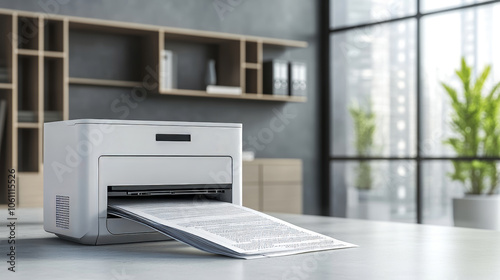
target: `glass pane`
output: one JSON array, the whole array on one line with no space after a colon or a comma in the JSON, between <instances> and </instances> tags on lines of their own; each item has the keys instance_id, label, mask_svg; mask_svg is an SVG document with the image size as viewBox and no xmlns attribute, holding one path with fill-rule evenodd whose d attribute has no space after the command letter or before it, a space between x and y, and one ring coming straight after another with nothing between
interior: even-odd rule
<instances>
[{"instance_id":1,"label":"glass pane","mask_svg":"<svg viewBox=\"0 0 500 280\"><path fill-rule=\"evenodd\" d=\"M331 63L332 113L331 149L334 156L413 156L416 152L416 115L415 56L416 48L415 44L416 36L414 19L393 23L379 25L369 28L358 29L335 33L331 37Z\"/></svg>"},{"instance_id":2,"label":"glass pane","mask_svg":"<svg viewBox=\"0 0 500 280\"><path fill-rule=\"evenodd\" d=\"M396 160L389 161L385 160L373 160L371 161L334 161L331 165L331 187L332 215L341 217L404 222L416 222L416 207L415 166L414 161Z\"/></svg>"},{"instance_id":3,"label":"glass pane","mask_svg":"<svg viewBox=\"0 0 500 280\"><path fill-rule=\"evenodd\" d=\"M471 184L469 179L467 179L465 185L460 182L451 180L451 176L454 172L454 168L451 161L427 161L422 164L423 210L423 222L427 224L442 225L453 226L453 217L452 200L456 197L462 197ZM489 181L489 177L483 175L476 177L478 182L483 182L486 189L490 186ZM491 162L484 161L480 163L484 166ZM460 161L466 164L471 162ZM469 178L467 171L465 177ZM497 170L500 166L497 164ZM466 170L471 170L471 167Z\"/></svg>"},{"instance_id":4,"label":"glass pane","mask_svg":"<svg viewBox=\"0 0 500 280\"><path fill-rule=\"evenodd\" d=\"M412 15L416 13L416 0L336 0L330 0L330 17L331 27L334 28L354 25L375 22Z\"/></svg>"},{"instance_id":5,"label":"glass pane","mask_svg":"<svg viewBox=\"0 0 500 280\"><path fill-rule=\"evenodd\" d=\"M500 30L500 4L435 15L422 17L422 89L423 93L421 121L422 125L422 134L421 153L426 156L452 156L456 155L452 148L443 142L448 138L457 135L451 129L450 123L452 111L451 100L441 84L443 82L449 84L462 94L462 86L455 72L460 66L461 56L465 57L469 65L473 66L473 77L481 72L487 64L492 64L492 70L489 77L484 86L484 93L490 91L494 82L500 81L500 52L496 51L500 48L500 40L498 34Z\"/></svg>"},{"instance_id":6,"label":"glass pane","mask_svg":"<svg viewBox=\"0 0 500 280\"><path fill-rule=\"evenodd\" d=\"M488 0L438 0L440 1L432 0L422 0L421 3L421 9L423 13L438 10L450 8L478 3L483 2L490 1Z\"/></svg>"}]
</instances>

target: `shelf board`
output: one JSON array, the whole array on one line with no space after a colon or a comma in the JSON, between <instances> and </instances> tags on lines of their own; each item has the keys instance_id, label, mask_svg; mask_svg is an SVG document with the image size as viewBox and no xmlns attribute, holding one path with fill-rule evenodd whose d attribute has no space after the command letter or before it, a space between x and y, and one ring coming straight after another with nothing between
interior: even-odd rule
<instances>
[{"instance_id":1,"label":"shelf board","mask_svg":"<svg viewBox=\"0 0 500 280\"><path fill-rule=\"evenodd\" d=\"M52 51L44 51L43 53L44 57L57 58L64 58L65 55L64 52Z\"/></svg>"},{"instance_id":2,"label":"shelf board","mask_svg":"<svg viewBox=\"0 0 500 280\"><path fill-rule=\"evenodd\" d=\"M34 129L38 129L39 127L39 123L27 122L18 122L17 125L18 128L23 128Z\"/></svg>"},{"instance_id":3,"label":"shelf board","mask_svg":"<svg viewBox=\"0 0 500 280\"><path fill-rule=\"evenodd\" d=\"M38 50L26 49L17 49L17 53L20 55L35 56L39 56L40 52Z\"/></svg>"},{"instance_id":4,"label":"shelf board","mask_svg":"<svg viewBox=\"0 0 500 280\"><path fill-rule=\"evenodd\" d=\"M305 102L307 101L307 97L303 96L283 96L266 94L262 94L259 100L276 101L296 102Z\"/></svg>"},{"instance_id":5,"label":"shelf board","mask_svg":"<svg viewBox=\"0 0 500 280\"><path fill-rule=\"evenodd\" d=\"M87 85L100 86L121 87L140 87L143 85L142 82L134 81L109 80L101 79L79 78L74 77L70 77L69 79L69 83L72 84Z\"/></svg>"},{"instance_id":6,"label":"shelf board","mask_svg":"<svg viewBox=\"0 0 500 280\"><path fill-rule=\"evenodd\" d=\"M255 41L260 42L265 45L271 45L287 47L304 48L308 47L308 43L304 41L300 41L284 39L268 38L263 37L245 36L246 41Z\"/></svg>"},{"instance_id":7,"label":"shelf board","mask_svg":"<svg viewBox=\"0 0 500 280\"><path fill-rule=\"evenodd\" d=\"M12 84L8 83L0 83L0 89L12 89Z\"/></svg>"},{"instance_id":8,"label":"shelf board","mask_svg":"<svg viewBox=\"0 0 500 280\"><path fill-rule=\"evenodd\" d=\"M239 94L241 95L207 93L206 91L198 90L173 89L171 90L164 90L160 91L160 94L168 95L185 96L199 97L218 98L237 99L252 100L277 101L286 102L305 102L307 101L306 97L286 96L278 96L258 94L247 93Z\"/></svg>"},{"instance_id":9,"label":"shelf board","mask_svg":"<svg viewBox=\"0 0 500 280\"><path fill-rule=\"evenodd\" d=\"M256 42L260 42L264 44L291 47L296 47L303 48L308 46L308 42L301 41L254 36L245 35L210 31L206 31L164 26L126 22L114 21L80 17L52 14L48 14L44 16L50 20L63 21L68 21L71 28L75 28L82 27L94 30L102 30L111 29L115 32L120 31L127 33L148 32L161 32L175 35L176 34L191 36L214 38L237 41L242 40ZM0 8L0 13L9 15L15 13L19 16L38 18L41 14L33 12L14 10Z\"/></svg>"},{"instance_id":10,"label":"shelf board","mask_svg":"<svg viewBox=\"0 0 500 280\"><path fill-rule=\"evenodd\" d=\"M258 63L251 63L245 62L247 63L243 63L243 68L250 69L260 69L261 67L262 66Z\"/></svg>"},{"instance_id":11,"label":"shelf board","mask_svg":"<svg viewBox=\"0 0 500 280\"><path fill-rule=\"evenodd\" d=\"M38 171L20 171L18 172L19 176L19 177L34 176L40 176L40 172Z\"/></svg>"}]
</instances>

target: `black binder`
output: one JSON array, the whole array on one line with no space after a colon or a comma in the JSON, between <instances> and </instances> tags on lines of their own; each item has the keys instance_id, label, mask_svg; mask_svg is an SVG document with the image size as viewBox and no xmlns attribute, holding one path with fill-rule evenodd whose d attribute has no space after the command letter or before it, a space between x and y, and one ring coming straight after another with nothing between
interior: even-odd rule
<instances>
[{"instance_id":1,"label":"black binder","mask_svg":"<svg viewBox=\"0 0 500 280\"><path fill-rule=\"evenodd\" d=\"M289 94L292 96L306 96L307 92L307 65L303 62L290 62L289 67L289 81L290 79Z\"/></svg>"},{"instance_id":2,"label":"black binder","mask_svg":"<svg viewBox=\"0 0 500 280\"><path fill-rule=\"evenodd\" d=\"M273 61L264 62L263 67L263 89L265 94L280 95L288 95L289 93L288 87L289 83L288 76L288 62L283 60L271 60Z\"/></svg>"}]
</instances>

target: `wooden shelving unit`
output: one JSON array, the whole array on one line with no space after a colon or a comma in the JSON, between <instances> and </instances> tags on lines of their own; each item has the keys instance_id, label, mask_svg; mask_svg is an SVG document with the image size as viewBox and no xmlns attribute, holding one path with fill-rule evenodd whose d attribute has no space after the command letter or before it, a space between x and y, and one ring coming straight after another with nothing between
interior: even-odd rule
<instances>
[{"instance_id":1,"label":"wooden shelving unit","mask_svg":"<svg viewBox=\"0 0 500 280\"><path fill-rule=\"evenodd\" d=\"M153 94L193 97L288 102L306 102L306 97L276 96L265 94L262 89L263 59L267 47L286 49L307 47L306 42L158 26L19 11L0 9L0 36L4 39L0 43L0 98L7 102L7 117L1 149L0 172L0 181L6 182L7 170L13 168L18 172L17 200L20 206L42 206L43 176L43 123L48 121L67 120L69 115L68 104L69 85L128 88L143 87ZM157 72L162 66L161 53L167 49L179 50L179 82L176 89L165 89ZM241 88L242 95L206 93L203 74L209 59L216 60L217 85ZM0 186L0 204L6 204L5 184ZM103 46L113 49L111 53L101 54L94 48ZM92 44L96 40L101 45Z\"/></svg>"},{"instance_id":2,"label":"wooden shelving unit","mask_svg":"<svg viewBox=\"0 0 500 280\"><path fill-rule=\"evenodd\" d=\"M55 19L43 15L14 11L0 10L0 36L5 39L0 44L0 69L6 68L9 74L8 81L0 81L0 97L8 102L7 120L4 132L4 140L0 151L1 155L1 167L0 180L6 183L6 169L16 168L17 176L17 201L19 205L28 207L41 206L43 191L43 155L42 151L43 123L47 121L62 120L67 119L68 115L67 108L68 88L65 84L67 63L67 27L68 21L64 19ZM0 204L6 204L6 184L1 187Z\"/></svg>"}]
</instances>

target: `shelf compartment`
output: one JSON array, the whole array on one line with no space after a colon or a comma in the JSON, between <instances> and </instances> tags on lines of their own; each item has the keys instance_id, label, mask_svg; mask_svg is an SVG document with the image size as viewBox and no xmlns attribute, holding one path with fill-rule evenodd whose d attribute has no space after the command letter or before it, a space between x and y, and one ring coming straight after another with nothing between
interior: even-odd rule
<instances>
[{"instance_id":1,"label":"shelf compartment","mask_svg":"<svg viewBox=\"0 0 500 280\"><path fill-rule=\"evenodd\" d=\"M239 87L241 86L240 82L241 74L241 47L239 41L228 41L219 45L219 50L217 62L218 85Z\"/></svg>"},{"instance_id":2,"label":"shelf compartment","mask_svg":"<svg viewBox=\"0 0 500 280\"><path fill-rule=\"evenodd\" d=\"M62 118L58 116L63 114L62 113L64 105L63 99L64 85L63 78L63 59L59 58L45 57L44 62L44 122L62 120Z\"/></svg>"},{"instance_id":3,"label":"shelf compartment","mask_svg":"<svg viewBox=\"0 0 500 280\"><path fill-rule=\"evenodd\" d=\"M55 20L46 20L44 23L44 50L49 51L62 52L63 50L64 37L63 34L63 21Z\"/></svg>"},{"instance_id":4,"label":"shelf compartment","mask_svg":"<svg viewBox=\"0 0 500 280\"><path fill-rule=\"evenodd\" d=\"M255 94L261 93L261 91L259 88L259 73L261 72L256 69L246 69L245 72L245 91L246 93Z\"/></svg>"},{"instance_id":5,"label":"shelf compartment","mask_svg":"<svg viewBox=\"0 0 500 280\"><path fill-rule=\"evenodd\" d=\"M260 60L261 44L258 42L246 41L245 44L245 62L250 63L258 63L262 62Z\"/></svg>"},{"instance_id":6,"label":"shelf compartment","mask_svg":"<svg viewBox=\"0 0 500 280\"><path fill-rule=\"evenodd\" d=\"M17 118L19 123L37 123L38 117L38 113L34 111L22 110L18 110L18 118Z\"/></svg>"},{"instance_id":7,"label":"shelf compartment","mask_svg":"<svg viewBox=\"0 0 500 280\"><path fill-rule=\"evenodd\" d=\"M69 34L69 76L90 79L94 79L126 81L143 81L145 77L157 69L159 60L158 53L158 33L152 32L144 32L132 35L128 34L119 34L80 29L70 29Z\"/></svg>"},{"instance_id":8,"label":"shelf compartment","mask_svg":"<svg viewBox=\"0 0 500 280\"><path fill-rule=\"evenodd\" d=\"M38 69L39 67L38 57L26 56L18 56L18 111L28 111L33 112L36 116L39 109L38 103L39 97L38 89L39 85ZM33 121L37 122L37 119Z\"/></svg>"},{"instance_id":9,"label":"shelf compartment","mask_svg":"<svg viewBox=\"0 0 500 280\"><path fill-rule=\"evenodd\" d=\"M218 66L217 57L217 45L189 41L179 41L167 38L164 43L164 49L172 52L176 59L176 62L172 71L176 73L176 83L178 88L196 91L204 91L207 85L206 80L207 65L210 60L216 60L216 67ZM217 81L219 78L218 71L216 71Z\"/></svg>"},{"instance_id":10,"label":"shelf compartment","mask_svg":"<svg viewBox=\"0 0 500 280\"><path fill-rule=\"evenodd\" d=\"M210 60L214 60L216 65L216 85L236 87L240 87L240 79L241 67L240 56L241 52L240 47L240 41L232 40L200 38L193 38L190 36L172 36L172 34L165 34L164 45L164 49L172 51L176 59L176 74L177 78L176 82L178 88L188 90L205 91L207 84L206 80L208 64Z\"/></svg>"},{"instance_id":11,"label":"shelf compartment","mask_svg":"<svg viewBox=\"0 0 500 280\"><path fill-rule=\"evenodd\" d=\"M39 128L18 128L18 172L39 172Z\"/></svg>"},{"instance_id":12,"label":"shelf compartment","mask_svg":"<svg viewBox=\"0 0 500 280\"><path fill-rule=\"evenodd\" d=\"M44 122L62 121L63 119L63 113L60 111L53 111L45 110L44 113Z\"/></svg>"},{"instance_id":13,"label":"shelf compartment","mask_svg":"<svg viewBox=\"0 0 500 280\"><path fill-rule=\"evenodd\" d=\"M69 83L72 84L84 85L97 86L121 87L139 87L143 86L143 83L138 81L130 81L114 80L96 79L82 78L74 77L70 77L69 79Z\"/></svg>"},{"instance_id":14,"label":"shelf compartment","mask_svg":"<svg viewBox=\"0 0 500 280\"><path fill-rule=\"evenodd\" d=\"M0 83L11 83L11 73L10 69L12 68L12 44L6 43L11 41L7 39L11 36L13 28L12 23L12 16L8 15L0 15L0 34L1 38L4 38L4 42L0 43Z\"/></svg>"},{"instance_id":15,"label":"shelf compartment","mask_svg":"<svg viewBox=\"0 0 500 280\"><path fill-rule=\"evenodd\" d=\"M0 119L2 119L2 114L4 114L3 125L3 129L0 128L0 179L3 183L7 181L7 170L13 168L13 151L12 147L13 129L13 117L12 113L13 109L12 107L13 97L12 90L4 89L0 89L0 100L5 102L6 105L4 113L0 111ZM4 204L7 203L7 184L0 184L0 204ZM0 127L2 127L1 123Z\"/></svg>"},{"instance_id":16,"label":"shelf compartment","mask_svg":"<svg viewBox=\"0 0 500 280\"><path fill-rule=\"evenodd\" d=\"M37 17L18 17L18 49L24 49L39 50L39 26Z\"/></svg>"}]
</instances>

